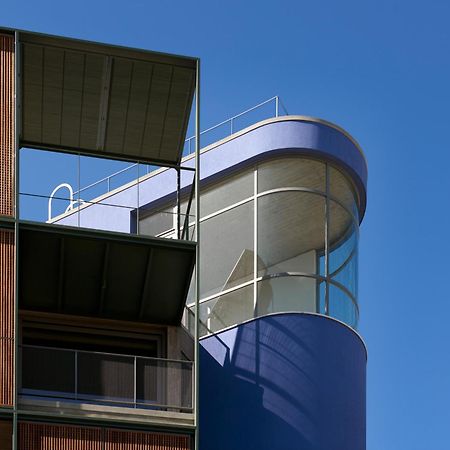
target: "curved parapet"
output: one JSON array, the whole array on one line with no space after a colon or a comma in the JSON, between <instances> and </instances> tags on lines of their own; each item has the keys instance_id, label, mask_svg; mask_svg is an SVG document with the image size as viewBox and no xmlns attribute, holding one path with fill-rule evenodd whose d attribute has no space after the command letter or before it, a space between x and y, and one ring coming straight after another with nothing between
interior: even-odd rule
<instances>
[{"instance_id":1,"label":"curved parapet","mask_svg":"<svg viewBox=\"0 0 450 450\"><path fill-rule=\"evenodd\" d=\"M338 321L320 315L296 313L284 313L271 315L252 320L201 340L200 367L200 376L203 381L200 393L200 450L207 450L267 450L279 449L288 450L365 450L366 414L365 400L366 350L361 338L350 328Z\"/></svg>"},{"instance_id":2,"label":"curved parapet","mask_svg":"<svg viewBox=\"0 0 450 450\"><path fill-rule=\"evenodd\" d=\"M331 161L344 170L351 178L358 192L359 200L359 217L361 222L365 211L366 203L367 165L363 152L356 141L345 131L336 125L323 120L302 116L293 115L269 119L259 122L202 149L200 172L202 184L217 181L242 168L271 158L285 155L298 156L308 156ZM79 213L82 226L118 231L130 232L130 209L138 208L142 213L164 203L175 199L173 171L164 167L139 178L140 188L138 193L135 181L105 194L80 207ZM54 222L69 225L76 225L77 214L70 212L51 220ZM186 189L191 185L192 177L182 171L181 187ZM184 167L194 167L194 156L185 157L182 163Z\"/></svg>"},{"instance_id":3,"label":"curved parapet","mask_svg":"<svg viewBox=\"0 0 450 450\"><path fill-rule=\"evenodd\" d=\"M202 150L201 169L201 180L216 179L227 175L229 171L250 165L257 161L261 161L285 155L300 156L308 156L324 160L328 160L340 167L349 175L354 183L359 195L359 215L361 221L364 215L366 204L366 194L368 173L366 159L359 145L353 137L340 127L325 120L304 116L292 115L269 119L259 122L209 146ZM184 159L188 164L193 157Z\"/></svg>"}]
</instances>

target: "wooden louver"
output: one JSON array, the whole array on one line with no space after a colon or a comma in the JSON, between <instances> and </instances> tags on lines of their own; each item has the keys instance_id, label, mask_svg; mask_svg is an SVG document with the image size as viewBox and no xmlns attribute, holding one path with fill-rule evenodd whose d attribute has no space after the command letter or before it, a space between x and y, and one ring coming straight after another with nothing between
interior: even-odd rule
<instances>
[{"instance_id":1,"label":"wooden louver","mask_svg":"<svg viewBox=\"0 0 450 450\"><path fill-rule=\"evenodd\" d=\"M14 232L9 230L0 230L0 405L5 406L13 406L14 372L13 365L14 355L14 278L15 265L14 262Z\"/></svg>"},{"instance_id":2,"label":"wooden louver","mask_svg":"<svg viewBox=\"0 0 450 450\"><path fill-rule=\"evenodd\" d=\"M14 192L13 187L14 179L13 175L14 165L14 82L14 38L8 35L0 34L0 215L9 216L13 216L13 200Z\"/></svg>"},{"instance_id":3,"label":"wooden louver","mask_svg":"<svg viewBox=\"0 0 450 450\"><path fill-rule=\"evenodd\" d=\"M19 450L52 450L56 449L61 450L189 450L191 446L191 438L187 435L172 434L164 433L131 431L115 429L98 428L39 423L21 422L19 429Z\"/></svg>"}]
</instances>

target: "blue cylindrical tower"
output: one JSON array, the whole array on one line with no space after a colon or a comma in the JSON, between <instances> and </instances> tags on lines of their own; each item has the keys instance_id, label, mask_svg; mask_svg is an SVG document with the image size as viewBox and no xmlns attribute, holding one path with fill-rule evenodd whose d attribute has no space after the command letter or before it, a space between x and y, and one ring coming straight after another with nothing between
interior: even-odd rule
<instances>
[{"instance_id":1,"label":"blue cylindrical tower","mask_svg":"<svg viewBox=\"0 0 450 450\"><path fill-rule=\"evenodd\" d=\"M366 348L356 330L359 316L358 295L358 249L359 225L365 212L367 172L366 161L356 141L342 129L325 121L298 116L287 116L261 122L207 148L202 157L204 189L201 198L201 247L204 254L200 286L202 331L200 367L200 446L202 450L248 449L363 450L365 446L365 386Z\"/></svg>"}]
</instances>

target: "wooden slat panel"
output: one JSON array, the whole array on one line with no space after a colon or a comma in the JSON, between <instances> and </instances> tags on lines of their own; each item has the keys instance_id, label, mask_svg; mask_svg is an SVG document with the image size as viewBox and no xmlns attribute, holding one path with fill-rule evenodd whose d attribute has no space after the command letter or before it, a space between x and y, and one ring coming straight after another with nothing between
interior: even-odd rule
<instances>
[{"instance_id":1,"label":"wooden slat panel","mask_svg":"<svg viewBox=\"0 0 450 450\"><path fill-rule=\"evenodd\" d=\"M12 448L12 421L6 420L0 420L0 449L5 450L11 450Z\"/></svg>"},{"instance_id":2,"label":"wooden slat panel","mask_svg":"<svg viewBox=\"0 0 450 450\"><path fill-rule=\"evenodd\" d=\"M138 450L191 450L191 436L162 433L142 432L108 429L26 422L21 422L19 426L19 450Z\"/></svg>"},{"instance_id":3,"label":"wooden slat panel","mask_svg":"<svg viewBox=\"0 0 450 450\"><path fill-rule=\"evenodd\" d=\"M14 333L14 291L15 281L14 272L15 268L14 259L14 232L7 230L0 230L0 366L0 405L9 406L13 406L13 391L14 381L13 377Z\"/></svg>"},{"instance_id":4,"label":"wooden slat panel","mask_svg":"<svg viewBox=\"0 0 450 450\"><path fill-rule=\"evenodd\" d=\"M94 428L73 426L23 422L19 424L19 450L103 450L102 437L103 433L101 428Z\"/></svg>"},{"instance_id":5,"label":"wooden slat panel","mask_svg":"<svg viewBox=\"0 0 450 450\"><path fill-rule=\"evenodd\" d=\"M105 450L133 450L137 449L142 450L190 450L190 437L186 435L169 434L161 433L156 433L129 431L113 429L106 429Z\"/></svg>"},{"instance_id":6,"label":"wooden slat panel","mask_svg":"<svg viewBox=\"0 0 450 450\"><path fill-rule=\"evenodd\" d=\"M14 180L14 75L14 37L0 34L0 215L13 216Z\"/></svg>"}]
</instances>

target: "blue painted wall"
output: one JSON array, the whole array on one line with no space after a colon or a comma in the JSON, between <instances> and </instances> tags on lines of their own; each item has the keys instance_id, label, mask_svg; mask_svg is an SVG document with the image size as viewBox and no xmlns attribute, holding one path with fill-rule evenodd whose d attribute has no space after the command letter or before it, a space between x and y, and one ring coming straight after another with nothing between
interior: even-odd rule
<instances>
[{"instance_id":1,"label":"blue painted wall","mask_svg":"<svg viewBox=\"0 0 450 450\"><path fill-rule=\"evenodd\" d=\"M282 118L264 122L258 127L224 142L210 146L208 150L202 154L200 175L203 182L210 182L228 176L230 171L252 164L256 161L283 155L311 155L333 161L345 169L355 182L361 198L360 219L364 215L366 200L367 167L363 156L355 144L344 134L331 126L293 117L287 116ZM132 212L138 207L152 204L172 195L176 187L176 175L174 170L163 170L156 176L143 177L138 191L136 186L131 186L119 192L112 192L99 201L99 203L82 208L79 214L80 226L105 230L124 232L132 232ZM74 212L60 219L56 223L74 226L78 226L78 213ZM181 186L184 188L192 183L192 174L182 170ZM186 161L185 166L194 167L194 159Z\"/></svg>"},{"instance_id":2,"label":"blue painted wall","mask_svg":"<svg viewBox=\"0 0 450 450\"><path fill-rule=\"evenodd\" d=\"M323 316L300 313L286 313L259 318L202 340L200 358L200 450L364 450L366 437L366 406L365 402L366 370L366 350L359 336L349 328L334 320Z\"/></svg>"}]
</instances>

